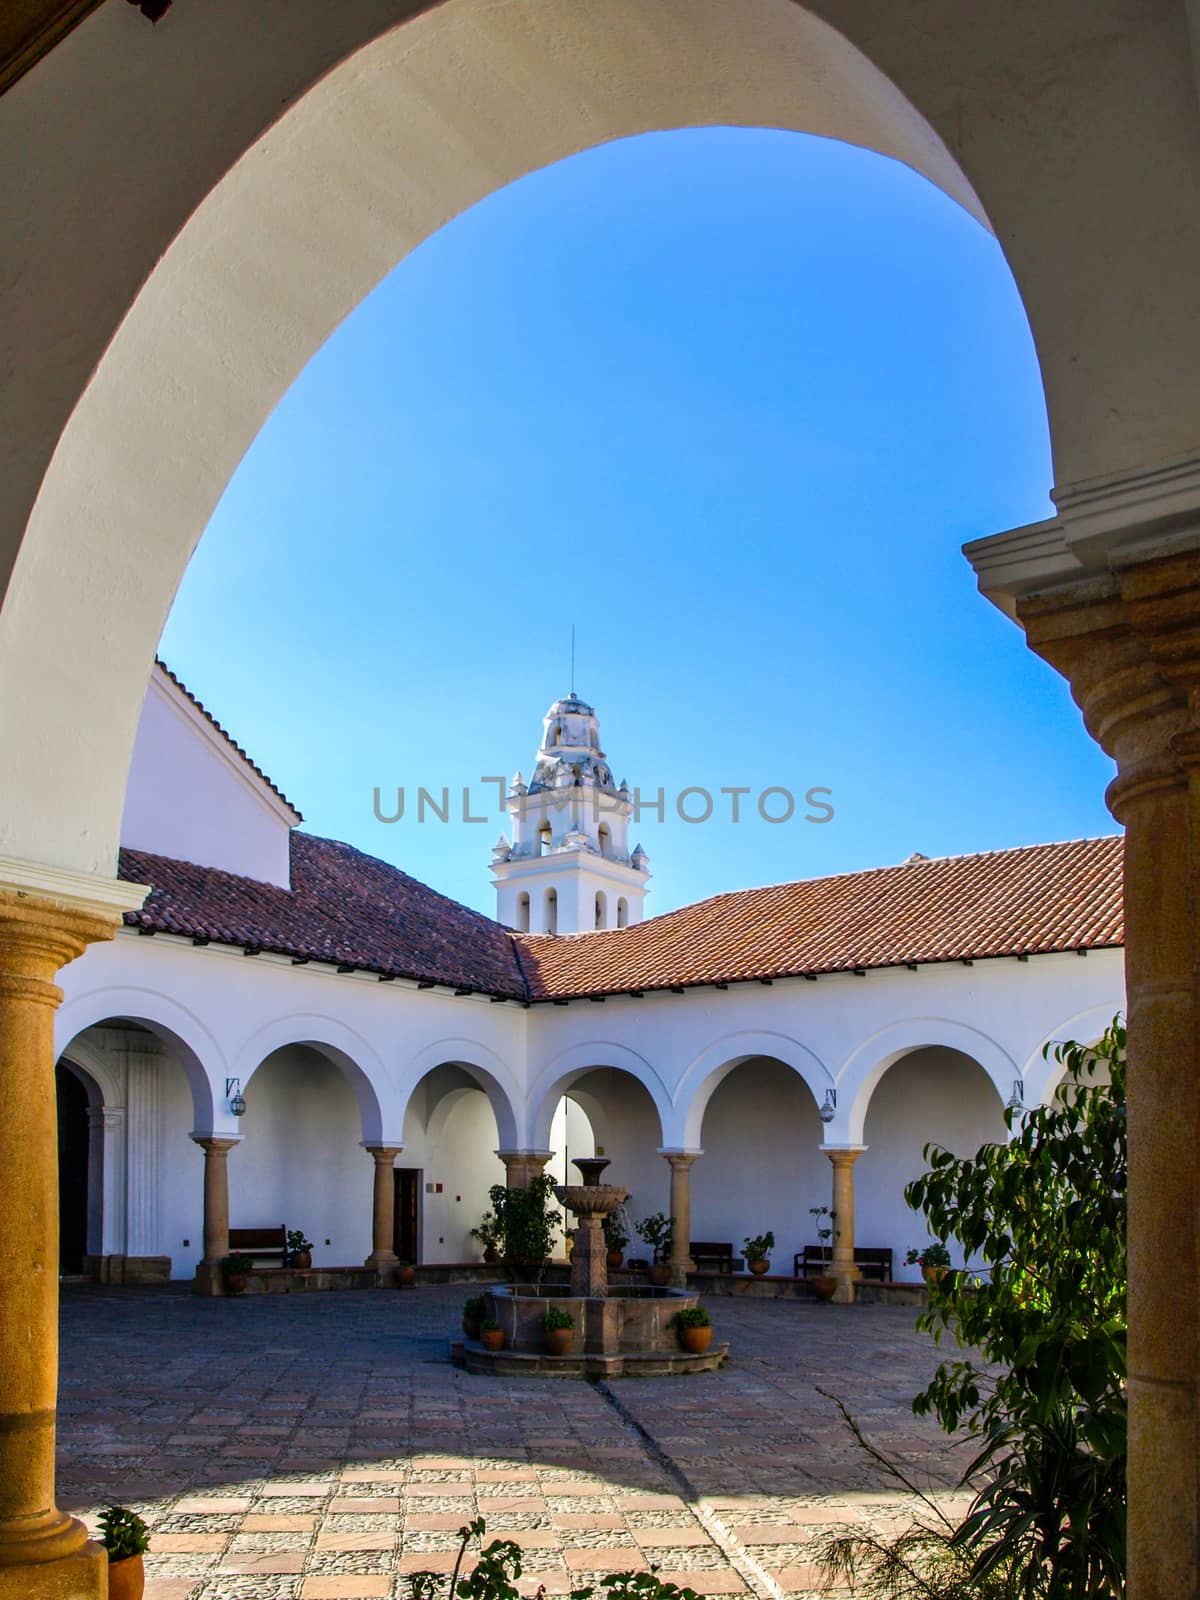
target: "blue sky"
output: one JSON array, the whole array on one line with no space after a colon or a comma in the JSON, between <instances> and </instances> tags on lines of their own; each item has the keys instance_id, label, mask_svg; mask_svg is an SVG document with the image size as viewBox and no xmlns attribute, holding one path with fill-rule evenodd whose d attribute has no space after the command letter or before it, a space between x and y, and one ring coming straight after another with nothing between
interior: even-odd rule
<instances>
[{"instance_id":1,"label":"blue sky","mask_svg":"<svg viewBox=\"0 0 1200 1600\"><path fill-rule=\"evenodd\" d=\"M465 213L404 260L319 352L278 407L232 479L190 566L162 639L165 658L306 814L306 826L386 858L466 903L491 912L490 849L503 824L483 775L531 768L545 706L567 689L570 625L577 625L576 688L597 707L612 766L647 796L665 789L667 821L647 810L635 831L651 857L653 913L726 889L895 861L1113 831L1101 797L1112 768L1086 735L1062 681L1027 651L1019 631L978 595L961 543L1048 514L1052 476L1040 374L1020 299L997 243L939 191L897 163L829 141L773 131L714 129L651 135L606 146L525 178ZM832 790L832 822L766 824L753 801L769 785L802 794L813 785ZM452 790L457 822L414 821L416 786ZM674 815L673 797L694 785L715 794L714 819L690 826ZM388 826L374 819L374 787L390 802L400 784L410 795L405 820ZM462 786L491 814L483 825L461 821ZM738 826L720 788L751 788Z\"/></svg>"}]
</instances>

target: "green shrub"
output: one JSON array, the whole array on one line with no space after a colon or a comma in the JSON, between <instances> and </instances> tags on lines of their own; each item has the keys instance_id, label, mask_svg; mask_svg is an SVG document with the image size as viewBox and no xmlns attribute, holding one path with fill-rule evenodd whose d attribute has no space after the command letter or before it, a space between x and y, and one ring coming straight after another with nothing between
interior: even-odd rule
<instances>
[{"instance_id":1,"label":"green shrub","mask_svg":"<svg viewBox=\"0 0 1200 1600\"><path fill-rule=\"evenodd\" d=\"M486 1318L481 1321L481 1331L487 1331L491 1332L500 1331L501 1325L499 1321L494 1318Z\"/></svg>"},{"instance_id":2,"label":"green shrub","mask_svg":"<svg viewBox=\"0 0 1200 1600\"><path fill-rule=\"evenodd\" d=\"M289 1254L311 1251L314 1247L312 1241L307 1238L302 1230L289 1230L286 1235L287 1249Z\"/></svg>"},{"instance_id":3,"label":"green shrub","mask_svg":"<svg viewBox=\"0 0 1200 1600\"><path fill-rule=\"evenodd\" d=\"M143 1553L150 1547L149 1531L145 1522L133 1510L112 1504L99 1515L101 1541L107 1552L109 1562L120 1561Z\"/></svg>"},{"instance_id":4,"label":"green shrub","mask_svg":"<svg viewBox=\"0 0 1200 1600\"><path fill-rule=\"evenodd\" d=\"M668 1259L673 1238L674 1226L673 1219L660 1212L652 1215L635 1224L635 1230L644 1243L651 1247L655 1263L665 1263Z\"/></svg>"},{"instance_id":5,"label":"green shrub","mask_svg":"<svg viewBox=\"0 0 1200 1600\"><path fill-rule=\"evenodd\" d=\"M573 1314L564 1307L551 1305L547 1310L542 1320L543 1328L548 1331L573 1328L575 1324Z\"/></svg>"},{"instance_id":6,"label":"green shrub","mask_svg":"<svg viewBox=\"0 0 1200 1600\"><path fill-rule=\"evenodd\" d=\"M773 1231L769 1231L763 1235L748 1237L744 1240L744 1252L748 1260L762 1260L767 1258L774 1249L776 1243Z\"/></svg>"},{"instance_id":7,"label":"green shrub","mask_svg":"<svg viewBox=\"0 0 1200 1600\"><path fill-rule=\"evenodd\" d=\"M247 1276L253 1271L254 1263L253 1257L237 1253L233 1253L224 1258L222 1264L225 1274L229 1276Z\"/></svg>"},{"instance_id":8,"label":"green shrub","mask_svg":"<svg viewBox=\"0 0 1200 1600\"><path fill-rule=\"evenodd\" d=\"M711 1326L711 1319L707 1310L701 1306L680 1309L672 1319L673 1324L679 1328L702 1327Z\"/></svg>"},{"instance_id":9,"label":"green shrub","mask_svg":"<svg viewBox=\"0 0 1200 1600\"><path fill-rule=\"evenodd\" d=\"M905 1258L905 1265L918 1265L922 1268L949 1268L951 1259L949 1251L943 1243L933 1241L919 1249L914 1247L909 1249Z\"/></svg>"},{"instance_id":10,"label":"green shrub","mask_svg":"<svg viewBox=\"0 0 1200 1600\"><path fill-rule=\"evenodd\" d=\"M482 1549L473 1570L463 1573L463 1565L469 1543L477 1538L481 1545L487 1528L483 1518L478 1518L459 1529L460 1547L453 1573L416 1572L408 1577L411 1600L523 1600L516 1585L523 1572L522 1551L513 1541L495 1540ZM598 1583L572 1589L571 1600L701 1600L695 1591L658 1579L656 1566L647 1571L614 1573L604 1576Z\"/></svg>"},{"instance_id":11,"label":"green shrub","mask_svg":"<svg viewBox=\"0 0 1200 1600\"><path fill-rule=\"evenodd\" d=\"M464 1304L463 1312L464 1318L478 1320L482 1319L485 1311L485 1301L482 1295L468 1297Z\"/></svg>"},{"instance_id":12,"label":"green shrub","mask_svg":"<svg viewBox=\"0 0 1200 1600\"><path fill-rule=\"evenodd\" d=\"M552 1205L554 1182L550 1176L542 1174L533 1179L527 1189L508 1189L502 1185L493 1185L489 1193L495 1216L495 1237L506 1262L531 1269L540 1269L550 1255L555 1232L562 1216Z\"/></svg>"}]
</instances>

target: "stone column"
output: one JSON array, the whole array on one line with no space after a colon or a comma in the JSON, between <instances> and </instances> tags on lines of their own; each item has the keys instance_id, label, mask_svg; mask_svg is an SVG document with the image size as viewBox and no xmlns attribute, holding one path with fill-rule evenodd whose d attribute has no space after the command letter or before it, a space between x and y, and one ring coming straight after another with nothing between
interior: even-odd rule
<instances>
[{"instance_id":1,"label":"stone column","mask_svg":"<svg viewBox=\"0 0 1200 1600\"><path fill-rule=\"evenodd\" d=\"M670 1216L674 1224L669 1259L672 1285L679 1288L686 1287L687 1273L696 1271L696 1265L690 1254L690 1171L692 1165L703 1151L660 1150L670 1167Z\"/></svg>"},{"instance_id":2,"label":"stone column","mask_svg":"<svg viewBox=\"0 0 1200 1600\"><path fill-rule=\"evenodd\" d=\"M1128 1575L1130 1600L1196 1594L1200 1588L1200 1487L1195 1466L1200 1448L1200 1303L1196 1291L1200 1248L1200 684L1200 540L1133 547L1110 558L1110 574L1021 599L1016 607L1031 647L1067 677L1090 732L1118 764L1108 797L1111 810L1126 827L1124 889L1128 1037L1129 1219L1129 1480Z\"/></svg>"},{"instance_id":3,"label":"stone column","mask_svg":"<svg viewBox=\"0 0 1200 1600\"><path fill-rule=\"evenodd\" d=\"M852 1304L855 1298L854 1284L862 1275L854 1263L855 1229L854 1164L866 1147L823 1147L822 1151L829 1157L833 1168L832 1191L833 1231L830 1273L838 1282L832 1299L835 1303Z\"/></svg>"},{"instance_id":4,"label":"stone column","mask_svg":"<svg viewBox=\"0 0 1200 1600\"><path fill-rule=\"evenodd\" d=\"M197 1293L219 1296L225 1292L221 1263L229 1253L229 1213L227 1152L241 1141L236 1137L192 1134L192 1139L204 1150L203 1213L204 1256L197 1268L194 1288Z\"/></svg>"},{"instance_id":5,"label":"stone column","mask_svg":"<svg viewBox=\"0 0 1200 1600\"><path fill-rule=\"evenodd\" d=\"M495 1153L504 1164L506 1171L506 1186L510 1189L527 1189L533 1179L542 1174L551 1157L552 1151L524 1151L500 1150Z\"/></svg>"},{"instance_id":6,"label":"stone column","mask_svg":"<svg viewBox=\"0 0 1200 1600\"><path fill-rule=\"evenodd\" d=\"M364 1265L374 1268L383 1277L389 1275L399 1263L395 1250L395 1208L394 1163L403 1146L363 1145L374 1160L372 1251Z\"/></svg>"},{"instance_id":7,"label":"stone column","mask_svg":"<svg viewBox=\"0 0 1200 1600\"><path fill-rule=\"evenodd\" d=\"M119 886L114 882L111 906L76 892L43 894L29 886L32 882L67 880L97 894L91 881L6 862L5 882L0 884L0 1126L5 1132L5 1151L0 1166L0 1412L0 1600L101 1597L108 1591L104 1550L89 1541L85 1527L55 1505L54 1464L58 1358L58 1197L54 1013L63 996L54 975L93 942L113 937L120 915Z\"/></svg>"}]
</instances>

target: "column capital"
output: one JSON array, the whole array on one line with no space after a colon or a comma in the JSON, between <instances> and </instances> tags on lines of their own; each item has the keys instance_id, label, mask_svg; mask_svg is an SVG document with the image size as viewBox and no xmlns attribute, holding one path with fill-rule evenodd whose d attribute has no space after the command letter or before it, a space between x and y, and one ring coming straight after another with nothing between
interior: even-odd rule
<instances>
[{"instance_id":1,"label":"column capital","mask_svg":"<svg viewBox=\"0 0 1200 1600\"><path fill-rule=\"evenodd\" d=\"M192 1132L188 1137L204 1150L205 1154L225 1155L230 1149L242 1142L242 1135L231 1136L203 1134Z\"/></svg>"},{"instance_id":2,"label":"column capital","mask_svg":"<svg viewBox=\"0 0 1200 1600\"><path fill-rule=\"evenodd\" d=\"M535 1162L545 1165L552 1157L554 1152L549 1150L497 1149L494 1153L503 1162L507 1163L511 1161Z\"/></svg>"},{"instance_id":3,"label":"column capital","mask_svg":"<svg viewBox=\"0 0 1200 1600\"><path fill-rule=\"evenodd\" d=\"M373 1156L376 1161L389 1163L394 1162L396 1156L400 1154L404 1148L403 1144L391 1145L369 1143L361 1141L361 1147Z\"/></svg>"},{"instance_id":4,"label":"column capital","mask_svg":"<svg viewBox=\"0 0 1200 1600\"><path fill-rule=\"evenodd\" d=\"M694 1161L703 1156L704 1151L699 1149L692 1150L660 1148L657 1152L673 1167L677 1166L684 1167L690 1166Z\"/></svg>"},{"instance_id":5,"label":"column capital","mask_svg":"<svg viewBox=\"0 0 1200 1600\"><path fill-rule=\"evenodd\" d=\"M838 1146L820 1145L819 1150L827 1156L834 1165L851 1165L859 1156L867 1151L868 1147L864 1145L848 1146Z\"/></svg>"}]
</instances>

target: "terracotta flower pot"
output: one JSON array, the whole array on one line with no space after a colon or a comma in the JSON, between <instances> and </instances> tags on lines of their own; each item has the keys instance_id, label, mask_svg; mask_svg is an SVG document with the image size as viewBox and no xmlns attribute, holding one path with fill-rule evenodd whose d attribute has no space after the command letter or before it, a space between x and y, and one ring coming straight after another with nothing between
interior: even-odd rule
<instances>
[{"instance_id":1,"label":"terracotta flower pot","mask_svg":"<svg viewBox=\"0 0 1200 1600\"><path fill-rule=\"evenodd\" d=\"M468 1317L464 1315L462 1322L463 1333L467 1339L478 1342L480 1338L481 1322L478 1317Z\"/></svg>"},{"instance_id":2,"label":"terracotta flower pot","mask_svg":"<svg viewBox=\"0 0 1200 1600\"><path fill-rule=\"evenodd\" d=\"M311 1250L293 1252L290 1261L290 1265L297 1270L309 1270L312 1266L312 1255Z\"/></svg>"},{"instance_id":3,"label":"terracotta flower pot","mask_svg":"<svg viewBox=\"0 0 1200 1600\"><path fill-rule=\"evenodd\" d=\"M654 1263L647 1268L647 1276L650 1283L655 1286L664 1287L671 1283L671 1267L664 1263Z\"/></svg>"},{"instance_id":4,"label":"terracotta flower pot","mask_svg":"<svg viewBox=\"0 0 1200 1600\"><path fill-rule=\"evenodd\" d=\"M488 1264L495 1264L499 1262L500 1256L497 1247L490 1245L483 1250L483 1261Z\"/></svg>"},{"instance_id":5,"label":"terracotta flower pot","mask_svg":"<svg viewBox=\"0 0 1200 1600\"><path fill-rule=\"evenodd\" d=\"M838 1282L837 1278L831 1275L822 1275L811 1280L818 1298L827 1302L831 1301L836 1291Z\"/></svg>"},{"instance_id":6,"label":"terracotta flower pot","mask_svg":"<svg viewBox=\"0 0 1200 1600\"><path fill-rule=\"evenodd\" d=\"M481 1341L486 1350L497 1351L503 1348L505 1341L503 1329L482 1329L480 1336Z\"/></svg>"},{"instance_id":7,"label":"terracotta flower pot","mask_svg":"<svg viewBox=\"0 0 1200 1600\"><path fill-rule=\"evenodd\" d=\"M240 1295L244 1293L248 1280L245 1274L227 1274L225 1278L225 1285L228 1295Z\"/></svg>"},{"instance_id":8,"label":"terracotta flower pot","mask_svg":"<svg viewBox=\"0 0 1200 1600\"><path fill-rule=\"evenodd\" d=\"M416 1281L415 1267L408 1265L402 1265L396 1269L395 1280L400 1287L415 1287Z\"/></svg>"},{"instance_id":9,"label":"terracotta flower pot","mask_svg":"<svg viewBox=\"0 0 1200 1600\"><path fill-rule=\"evenodd\" d=\"M941 1282L945 1276L947 1269L943 1266L922 1266L922 1273L925 1283L930 1286Z\"/></svg>"},{"instance_id":10,"label":"terracotta flower pot","mask_svg":"<svg viewBox=\"0 0 1200 1600\"><path fill-rule=\"evenodd\" d=\"M770 1264L769 1260L764 1258L752 1260L747 1262L748 1270L756 1276L761 1276L768 1272Z\"/></svg>"},{"instance_id":11,"label":"terracotta flower pot","mask_svg":"<svg viewBox=\"0 0 1200 1600\"><path fill-rule=\"evenodd\" d=\"M607 1254L607 1266L610 1271L618 1270L622 1266L623 1258L623 1251L618 1249L610 1249Z\"/></svg>"},{"instance_id":12,"label":"terracotta flower pot","mask_svg":"<svg viewBox=\"0 0 1200 1600\"><path fill-rule=\"evenodd\" d=\"M142 1600L145 1583L143 1557L139 1554L116 1561L110 1561L108 1568L108 1590L109 1600Z\"/></svg>"},{"instance_id":13,"label":"terracotta flower pot","mask_svg":"<svg viewBox=\"0 0 1200 1600\"><path fill-rule=\"evenodd\" d=\"M708 1349L712 1339L713 1330L710 1324L706 1326L680 1327L677 1331L681 1348L690 1354L702 1354Z\"/></svg>"},{"instance_id":14,"label":"terracotta flower pot","mask_svg":"<svg viewBox=\"0 0 1200 1600\"><path fill-rule=\"evenodd\" d=\"M554 1356L565 1356L570 1352L573 1342L574 1330L569 1328L544 1329L544 1335L547 1352Z\"/></svg>"}]
</instances>

